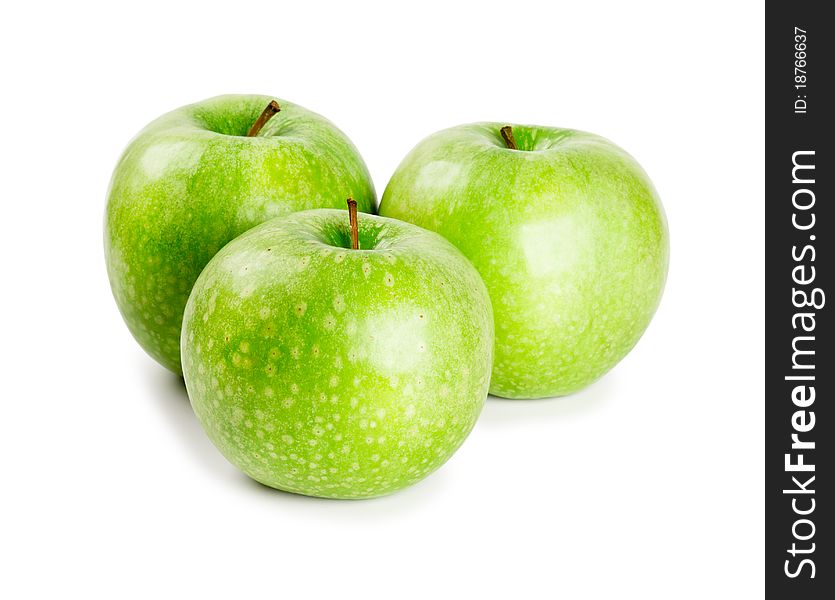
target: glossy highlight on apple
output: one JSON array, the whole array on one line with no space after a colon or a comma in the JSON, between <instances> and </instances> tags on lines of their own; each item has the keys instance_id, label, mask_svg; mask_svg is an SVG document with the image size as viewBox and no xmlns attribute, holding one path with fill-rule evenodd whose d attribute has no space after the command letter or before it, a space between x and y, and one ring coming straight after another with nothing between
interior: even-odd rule
<instances>
[{"instance_id":1,"label":"glossy highlight on apple","mask_svg":"<svg viewBox=\"0 0 835 600\"><path fill-rule=\"evenodd\" d=\"M145 351L163 366L183 376L194 413L213 444L237 468L266 486L313 497L356 499L383 496L421 481L453 455L474 427L488 394L513 399L542 398L575 393L604 375L637 344L660 302L669 263L669 238L662 204L648 176L628 153L600 136L571 129L483 121L437 132L419 143L403 160L386 187L379 208L369 170L349 138L323 117L283 99L255 95L219 96L177 109L152 122L132 140L117 163L110 185L104 224L105 259L113 295L130 332Z\"/></svg>"}]
</instances>

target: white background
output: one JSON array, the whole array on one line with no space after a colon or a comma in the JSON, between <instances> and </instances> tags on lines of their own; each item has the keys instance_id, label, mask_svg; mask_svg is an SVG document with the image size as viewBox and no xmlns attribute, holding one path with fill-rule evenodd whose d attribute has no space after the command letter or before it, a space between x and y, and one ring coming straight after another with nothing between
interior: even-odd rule
<instances>
[{"instance_id":1,"label":"white background","mask_svg":"<svg viewBox=\"0 0 835 600\"><path fill-rule=\"evenodd\" d=\"M757 598L763 593L763 13L759 2L703 2L688 8L674 2L423 2L418 3L235 2L32 3L0 11L0 44L4 84L0 138L2 177L0 304L2 355L0 597L17 598ZM401 158L421 138L441 128L482 119L565 126L601 133L633 153L652 177L666 206L671 232L671 271L660 310L637 348L598 384L570 398L514 403L490 398L471 437L445 467L425 481L392 497L360 502L322 501L271 491L245 479L216 452L194 419L182 385L134 344L111 298L104 267L101 226L109 174L127 141L161 112L220 93L273 93L326 115L351 137L369 164L379 195Z\"/></svg>"}]
</instances>

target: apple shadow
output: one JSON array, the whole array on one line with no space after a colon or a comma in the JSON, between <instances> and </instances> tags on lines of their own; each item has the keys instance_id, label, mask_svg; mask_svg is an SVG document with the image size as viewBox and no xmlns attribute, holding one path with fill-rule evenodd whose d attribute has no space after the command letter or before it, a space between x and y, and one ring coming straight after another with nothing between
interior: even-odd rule
<instances>
[{"instance_id":1,"label":"apple shadow","mask_svg":"<svg viewBox=\"0 0 835 600\"><path fill-rule=\"evenodd\" d=\"M580 417L598 410L616 394L616 374L610 372L601 379L579 392L565 396L551 398L518 400L489 396L478 422L478 427L496 428L517 427L527 422L540 422L544 420L553 420Z\"/></svg>"},{"instance_id":2,"label":"apple shadow","mask_svg":"<svg viewBox=\"0 0 835 600\"><path fill-rule=\"evenodd\" d=\"M243 487L270 502L278 501L287 506L296 506L305 510L315 511L320 516L332 516L339 518L346 513L353 519L358 518L376 521L385 516L399 516L417 510L427 509L431 503L443 497L442 489L446 484L446 474L443 466L438 470L431 474L425 479L409 487L384 496L361 499L336 499L302 495L276 489L260 483L241 473L238 478L243 481Z\"/></svg>"},{"instance_id":3,"label":"apple shadow","mask_svg":"<svg viewBox=\"0 0 835 600\"><path fill-rule=\"evenodd\" d=\"M192 410L183 378L147 360L145 380L150 383L151 395L162 417L180 440L182 445L196 463L214 478L227 485L231 484L247 494L270 502L328 515L341 515L345 510L353 518L379 519L383 515L397 515L427 507L435 499L442 497L439 489L446 485L446 470L444 465L424 480L410 487L385 496L360 500L342 500L300 495L269 487L250 478L229 463L213 445L204 432Z\"/></svg>"},{"instance_id":4,"label":"apple shadow","mask_svg":"<svg viewBox=\"0 0 835 600\"><path fill-rule=\"evenodd\" d=\"M275 489L251 479L228 463L207 437L193 412L183 378L155 365L146 363L145 370L152 397L160 413L195 462L217 480L233 485L247 495L296 510L314 513L317 518L341 518L346 514L353 518L376 520L389 516L396 517L415 511L430 510L431 505L444 497L443 488L448 487L449 468L445 465L422 481L410 487L382 497L359 500L341 500L305 496ZM530 400L513 400L489 396L476 426L497 429L517 428L528 423L575 418L590 414L598 410L616 394L616 374L610 373L581 392L564 397Z\"/></svg>"},{"instance_id":5,"label":"apple shadow","mask_svg":"<svg viewBox=\"0 0 835 600\"><path fill-rule=\"evenodd\" d=\"M229 466L227 462L215 448L204 432L192 410L183 378L152 362L144 367L148 372L144 379L150 383L151 396L163 418L174 432L187 452L193 456L193 460L212 473L222 475Z\"/></svg>"}]
</instances>

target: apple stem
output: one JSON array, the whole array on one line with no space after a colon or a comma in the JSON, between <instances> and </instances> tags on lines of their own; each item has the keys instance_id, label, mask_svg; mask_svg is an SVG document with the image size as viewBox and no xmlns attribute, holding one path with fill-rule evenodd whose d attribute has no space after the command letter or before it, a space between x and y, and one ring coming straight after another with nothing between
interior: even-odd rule
<instances>
[{"instance_id":1,"label":"apple stem","mask_svg":"<svg viewBox=\"0 0 835 600\"><path fill-rule=\"evenodd\" d=\"M508 149L516 150L517 148L511 125L506 125L500 129L500 133Z\"/></svg>"},{"instance_id":2,"label":"apple stem","mask_svg":"<svg viewBox=\"0 0 835 600\"><path fill-rule=\"evenodd\" d=\"M350 224L350 232L352 249L356 250L359 249L358 232L357 207L357 203L353 198L349 197L347 200Z\"/></svg>"},{"instance_id":3,"label":"apple stem","mask_svg":"<svg viewBox=\"0 0 835 600\"><path fill-rule=\"evenodd\" d=\"M270 119L281 110L280 106L277 101L272 100L263 111L247 132L247 137L252 137L256 136Z\"/></svg>"}]
</instances>

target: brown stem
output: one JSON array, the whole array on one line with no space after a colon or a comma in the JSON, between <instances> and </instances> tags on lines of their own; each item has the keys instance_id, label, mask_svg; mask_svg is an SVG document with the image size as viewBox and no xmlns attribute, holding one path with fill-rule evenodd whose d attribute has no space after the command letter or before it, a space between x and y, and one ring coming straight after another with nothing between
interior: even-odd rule
<instances>
[{"instance_id":1,"label":"brown stem","mask_svg":"<svg viewBox=\"0 0 835 600\"><path fill-rule=\"evenodd\" d=\"M272 100L263 111L247 132L247 137L252 137L256 136L270 119L281 110L277 101Z\"/></svg>"},{"instance_id":2,"label":"brown stem","mask_svg":"<svg viewBox=\"0 0 835 600\"><path fill-rule=\"evenodd\" d=\"M512 129L511 125L506 125L500 129L500 133L508 149L512 149L516 150L517 148Z\"/></svg>"},{"instance_id":3,"label":"brown stem","mask_svg":"<svg viewBox=\"0 0 835 600\"><path fill-rule=\"evenodd\" d=\"M356 250L359 249L358 234L357 207L356 201L352 198L348 198L347 200L350 224L350 230L352 249Z\"/></svg>"}]
</instances>

